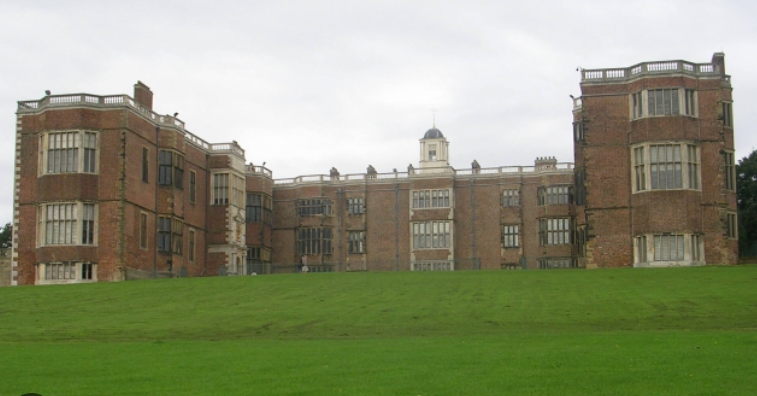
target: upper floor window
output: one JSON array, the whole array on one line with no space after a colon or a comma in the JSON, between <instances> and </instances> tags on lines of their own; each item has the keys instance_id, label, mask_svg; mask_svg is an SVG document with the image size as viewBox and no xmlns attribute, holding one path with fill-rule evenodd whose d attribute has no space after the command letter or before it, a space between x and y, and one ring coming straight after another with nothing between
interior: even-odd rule
<instances>
[{"instance_id":1,"label":"upper floor window","mask_svg":"<svg viewBox=\"0 0 757 396\"><path fill-rule=\"evenodd\" d=\"M679 115L697 116L697 96L695 90L674 88L668 88L666 89L653 89L636 92L630 95L630 111L631 119L637 119L645 117Z\"/></svg>"},{"instance_id":2,"label":"upper floor window","mask_svg":"<svg viewBox=\"0 0 757 396\"><path fill-rule=\"evenodd\" d=\"M539 242L540 246L553 245L558 245L571 244L571 218L546 218L544 219L539 219Z\"/></svg>"},{"instance_id":3,"label":"upper floor window","mask_svg":"<svg viewBox=\"0 0 757 396\"><path fill-rule=\"evenodd\" d=\"M519 247L519 225L502 225L502 238L501 242L503 248L515 248Z\"/></svg>"},{"instance_id":4,"label":"upper floor window","mask_svg":"<svg viewBox=\"0 0 757 396\"><path fill-rule=\"evenodd\" d=\"M162 216L158 218L158 251L167 253L171 251L171 218Z\"/></svg>"},{"instance_id":5,"label":"upper floor window","mask_svg":"<svg viewBox=\"0 0 757 396\"><path fill-rule=\"evenodd\" d=\"M724 179L725 189L735 191L736 189L736 170L734 158L734 152L730 151L723 152L724 172Z\"/></svg>"},{"instance_id":6,"label":"upper floor window","mask_svg":"<svg viewBox=\"0 0 757 396\"><path fill-rule=\"evenodd\" d=\"M75 131L71 132L65 132L47 133L41 137L42 150L46 153L41 158L42 163L40 167L46 174L75 173L97 173L97 133L93 132Z\"/></svg>"},{"instance_id":7,"label":"upper floor window","mask_svg":"<svg viewBox=\"0 0 757 396\"><path fill-rule=\"evenodd\" d=\"M38 242L39 246L66 245L93 245L97 243L96 233L97 227L96 214L97 208L96 204L77 202L46 204L40 206L38 217L39 225L38 229L39 233Z\"/></svg>"},{"instance_id":8,"label":"upper floor window","mask_svg":"<svg viewBox=\"0 0 757 396\"><path fill-rule=\"evenodd\" d=\"M365 253L365 231L349 231L348 235L349 243L349 253L354 254L361 254Z\"/></svg>"},{"instance_id":9,"label":"upper floor window","mask_svg":"<svg viewBox=\"0 0 757 396\"><path fill-rule=\"evenodd\" d=\"M319 215L332 216L332 203L331 199L318 198L316 199L305 199L298 201L298 211L301 217L305 217Z\"/></svg>"},{"instance_id":10,"label":"upper floor window","mask_svg":"<svg viewBox=\"0 0 757 396\"><path fill-rule=\"evenodd\" d=\"M425 190L413 191L412 198L412 206L414 209L425 208L450 207L450 190L446 189L444 190Z\"/></svg>"},{"instance_id":11,"label":"upper floor window","mask_svg":"<svg viewBox=\"0 0 757 396\"><path fill-rule=\"evenodd\" d=\"M182 189L183 187L184 159L183 155L169 150L159 150L159 172L158 183L161 185L173 185L177 188Z\"/></svg>"},{"instance_id":12,"label":"upper floor window","mask_svg":"<svg viewBox=\"0 0 757 396\"><path fill-rule=\"evenodd\" d=\"M698 146L684 143L672 143L670 144L656 144L642 145L632 148L633 152L632 157L634 173L632 186L635 192L650 190L685 189L699 189L701 185L700 176L700 155Z\"/></svg>"},{"instance_id":13,"label":"upper floor window","mask_svg":"<svg viewBox=\"0 0 757 396\"><path fill-rule=\"evenodd\" d=\"M520 206L520 189L506 189L502 191L502 206L507 207L513 207Z\"/></svg>"},{"instance_id":14,"label":"upper floor window","mask_svg":"<svg viewBox=\"0 0 757 396\"><path fill-rule=\"evenodd\" d=\"M450 221L427 221L425 222L417 222L412 224L413 249L449 248L451 244L450 229Z\"/></svg>"},{"instance_id":15,"label":"upper floor window","mask_svg":"<svg viewBox=\"0 0 757 396\"><path fill-rule=\"evenodd\" d=\"M189 178L189 201L193 203L196 202L196 172L191 170L190 169Z\"/></svg>"},{"instance_id":16,"label":"upper floor window","mask_svg":"<svg viewBox=\"0 0 757 396\"><path fill-rule=\"evenodd\" d=\"M229 173L215 173L212 178L213 184L213 205L224 205L229 203Z\"/></svg>"},{"instance_id":17,"label":"upper floor window","mask_svg":"<svg viewBox=\"0 0 757 396\"><path fill-rule=\"evenodd\" d=\"M272 218L272 200L270 196L261 194L257 194L247 193L245 214L246 214L246 222L254 222L267 224L271 224Z\"/></svg>"},{"instance_id":18,"label":"upper floor window","mask_svg":"<svg viewBox=\"0 0 757 396\"><path fill-rule=\"evenodd\" d=\"M364 198L348 198L347 203L348 214L361 214L365 213Z\"/></svg>"},{"instance_id":19,"label":"upper floor window","mask_svg":"<svg viewBox=\"0 0 757 396\"><path fill-rule=\"evenodd\" d=\"M580 142L584 140L584 126L583 121L577 121L573 123L574 140L577 142Z\"/></svg>"},{"instance_id":20,"label":"upper floor window","mask_svg":"<svg viewBox=\"0 0 757 396\"><path fill-rule=\"evenodd\" d=\"M572 202L572 186L564 185L559 185L557 186L542 186L537 189L537 202L539 206L568 204Z\"/></svg>"},{"instance_id":21,"label":"upper floor window","mask_svg":"<svg viewBox=\"0 0 757 396\"><path fill-rule=\"evenodd\" d=\"M435 144L429 144L429 146L428 157L429 161L436 161L437 157L437 145Z\"/></svg>"},{"instance_id":22,"label":"upper floor window","mask_svg":"<svg viewBox=\"0 0 757 396\"><path fill-rule=\"evenodd\" d=\"M146 183L149 181L149 150L147 147L143 147L142 150L142 165L141 180Z\"/></svg>"},{"instance_id":23,"label":"upper floor window","mask_svg":"<svg viewBox=\"0 0 757 396\"><path fill-rule=\"evenodd\" d=\"M297 233L297 254L301 255L310 254L332 254L332 250L333 230L330 228L300 228Z\"/></svg>"},{"instance_id":24,"label":"upper floor window","mask_svg":"<svg viewBox=\"0 0 757 396\"><path fill-rule=\"evenodd\" d=\"M732 103L730 102L723 102L722 105L722 116L723 126L730 127L734 126L733 125Z\"/></svg>"}]
</instances>

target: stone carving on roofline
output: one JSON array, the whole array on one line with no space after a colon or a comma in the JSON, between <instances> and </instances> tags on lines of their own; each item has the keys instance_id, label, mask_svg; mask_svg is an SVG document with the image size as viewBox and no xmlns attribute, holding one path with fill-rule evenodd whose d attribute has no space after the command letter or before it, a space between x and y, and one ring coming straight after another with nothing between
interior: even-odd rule
<instances>
[{"instance_id":1,"label":"stone carving on roofline","mask_svg":"<svg viewBox=\"0 0 757 396\"><path fill-rule=\"evenodd\" d=\"M367 169L367 172L368 178L374 179L377 178L377 172L375 168L371 165L369 165Z\"/></svg>"},{"instance_id":2,"label":"stone carving on roofline","mask_svg":"<svg viewBox=\"0 0 757 396\"><path fill-rule=\"evenodd\" d=\"M473 173L480 173L481 169L481 167L479 163L474 159L471 165L471 166Z\"/></svg>"},{"instance_id":3,"label":"stone carving on roofline","mask_svg":"<svg viewBox=\"0 0 757 396\"><path fill-rule=\"evenodd\" d=\"M331 180L339 180L340 176L340 174L336 167L332 167L330 170L330 176Z\"/></svg>"},{"instance_id":4,"label":"stone carving on roofline","mask_svg":"<svg viewBox=\"0 0 757 396\"><path fill-rule=\"evenodd\" d=\"M537 171L546 170L557 170L557 162L556 157L552 156L550 157L538 157L535 161L535 168Z\"/></svg>"}]
</instances>

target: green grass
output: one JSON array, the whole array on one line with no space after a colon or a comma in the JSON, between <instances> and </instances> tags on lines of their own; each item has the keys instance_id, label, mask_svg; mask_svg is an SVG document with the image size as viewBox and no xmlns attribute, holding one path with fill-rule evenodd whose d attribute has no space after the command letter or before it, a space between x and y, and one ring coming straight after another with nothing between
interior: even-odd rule
<instances>
[{"instance_id":1,"label":"green grass","mask_svg":"<svg viewBox=\"0 0 757 396\"><path fill-rule=\"evenodd\" d=\"M118 283L0 289L0 396L35 392L44 395L613 395L753 395L757 384L757 266L737 266L639 270L458 272L450 273L344 273L160 280Z\"/></svg>"}]
</instances>

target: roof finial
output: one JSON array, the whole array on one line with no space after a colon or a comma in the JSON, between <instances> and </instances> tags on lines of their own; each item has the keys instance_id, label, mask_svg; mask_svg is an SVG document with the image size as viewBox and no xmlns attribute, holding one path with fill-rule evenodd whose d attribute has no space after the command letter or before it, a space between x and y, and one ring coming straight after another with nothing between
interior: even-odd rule
<instances>
[{"instance_id":1,"label":"roof finial","mask_svg":"<svg viewBox=\"0 0 757 396\"><path fill-rule=\"evenodd\" d=\"M433 124L433 128L436 128L435 123L435 114L437 110L436 109L432 109Z\"/></svg>"}]
</instances>

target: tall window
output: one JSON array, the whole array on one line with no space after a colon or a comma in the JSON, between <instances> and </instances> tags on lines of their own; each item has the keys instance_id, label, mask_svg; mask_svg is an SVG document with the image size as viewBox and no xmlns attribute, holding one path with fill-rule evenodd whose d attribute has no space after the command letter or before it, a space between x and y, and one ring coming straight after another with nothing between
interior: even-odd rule
<instances>
[{"instance_id":1,"label":"tall window","mask_svg":"<svg viewBox=\"0 0 757 396\"><path fill-rule=\"evenodd\" d=\"M636 254L635 261L638 263L647 262L647 236L636 236L635 239Z\"/></svg>"},{"instance_id":2,"label":"tall window","mask_svg":"<svg viewBox=\"0 0 757 396\"><path fill-rule=\"evenodd\" d=\"M183 189L184 160L184 156L174 153L174 186L179 189Z\"/></svg>"},{"instance_id":3,"label":"tall window","mask_svg":"<svg viewBox=\"0 0 757 396\"><path fill-rule=\"evenodd\" d=\"M333 230L330 228L302 228L298 230L297 251L298 254L322 254L332 254L332 248Z\"/></svg>"},{"instance_id":4,"label":"tall window","mask_svg":"<svg viewBox=\"0 0 757 396\"><path fill-rule=\"evenodd\" d=\"M537 201L539 206L568 204L572 202L572 186L563 185L561 186L542 186L537 189Z\"/></svg>"},{"instance_id":5,"label":"tall window","mask_svg":"<svg viewBox=\"0 0 757 396\"><path fill-rule=\"evenodd\" d=\"M171 218L162 216L158 218L158 251L168 253L171 251Z\"/></svg>"},{"instance_id":6,"label":"tall window","mask_svg":"<svg viewBox=\"0 0 757 396\"><path fill-rule=\"evenodd\" d=\"M586 172L584 168L576 168L574 171L574 176L575 184L574 188L575 202L578 205L586 205L587 190L585 182L586 176Z\"/></svg>"},{"instance_id":7,"label":"tall window","mask_svg":"<svg viewBox=\"0 0 757 396\"><path fill-rule=\"evenodd\" d=\"M173 161L173 153L169 151L163 150L159 150L159 176L158 181L160 185L172 185Z\"/></svg>"},{"instance_id":8,"label":"tall window","mask_svg":"<svg viewBox=\"0 0 757 396\"><path fill-rule=\"evenodd\" d=\"M189 177L189 201L193 203L196 202L196 172L190 170Z\"/></svg>"},{"instance_id":9,"label":"tall window","mask_svg":"<svg viewBox=\"0 0 757 396\"><path fill-rule=\"evenodd\" d=\"M651 189L675 189L683 187L682 180L681 146L677 144L667 144L665 145L654 145L650 146L650 157Z\"/></svg>"},{"instance_id":10,"label":"tall window","mask_svg":"<svg viewBox=\"0 0 757 396\"><path fill-rule=\"evenodd\" d=\"M515 207L520 206L520 193L519 189L506 189L502 191L502 206L507 207Z\"/></svg>"},{"instance_id":11,"label":"tall window","mask_svg":"<svg viewBox=\"0 0 757 396\"><path fill-rule=\"evenodd\" d=\"M179 255L183 254L183 222L178 219L171 219L172 223L171 228L172 234L171 249L172 253Z\"/></svg>"},{"instance_id":12,"label":"tall window","mask_svg":"<svg viewBox=\"0 0 757 396\"><path fill-rule=\"evenodd\" d=\"M737 217L736 213L726 213L726 220L727 238L738 238Z\"/></svg>"},{"instance_id":13,"label":"tall window","mask_svg":"<svg viewBox=\"0 0 757 396\"><path fill-rule=\"evenodd\" d=\"M412 204L414 209L423 208L450 207L450 190L446 189L444 190L425 190L413 191L413 197Z\"/></svg>"},{"instance_id":14,"label":"tall window","mask_svg":"<svg viewBox=\"0 0 757 396\"><path fill-rule=\"evenodd\" d=\"M161 185L172 185L179 189L183 189L184 159L183 155L169 150L159 150L159 172L158 183Z\"/></svg>"},{"instance_id":15,"label":"tall window","mask_svg":"<svg viewBox=\"0 0 757 396\"><path fill-rule=\"evenodd\" d=\"M631 95L632 119L637 119L643 117L642 92L638 92Z\"/></svg>"},{"instance_id":16,"label":"tall window","mask_svg":"<svg viewBox=\"0 0 757 396\"><path fill-rule=\"evenodd\" d=\"M147 183L149 180L149 149L143 146L142 151L142 171L141 178L143 182Z\"/></svg>"},{"instance_id":17,"label":"tall window","mask_svg":"<svg viewBox=\"0 0 757 396\"><path fill-rule=\"evenodd\" d=\"M688 178L688 182L689 188L694 189L699 189L700 187L699 183L700 179L700 165L699 152L697 146L693 145L687 145L687 158Z\"/></svg>"},{"instance_id":18,"label":"tall window","mask_svg":"<svg viewBox=\"0 0 757 396\"><path fill-rule=\"evenodd\" d=\"M703 261L702 248L702 236L698 234L691 235L692 257L692 261L699 262Z\"/></svg>"},{"instance_id":19,"label":"tall window","mask_svg":"<svg viewBox=\"0 0 757 396\"><path fill-rule=\"evenodd\" d=\"M255 222L267 224L271 224L272 214L272 200L270 196L259 194L248 193L246 197L246 222Z\"/></svg>"},{"instance_id":20,"label":"tall window","mask_svg":"<svg viewBox=\"0 0 757 396\"><path fill-rule=\"evenodd\" d=\"M736 189L736 177L734 155L733 151L726 151L723 153L724 169L725 173L724 175L725 189L735 191Z\"/></svg>"},{"instance_id":21,"label":"tall window","mask_svg":"<svg viewBox=\"0 0 757 396\"><path fill-rule=\"evenodd\" d=\"M574 140L577 142L580 142L584 140L584 125L582 120L580 120L573 123Z\"/></svg>"},{"instance_id":22,"label":"tall window","mask_svg":"<svg viewBox=\"0 0 757 396\"><path fill-rule=\"evenodd\" d=\"M413 242L413 249L419 249L444 248L449 248L451 244L450 229L450 221L427 221L425 222L417 222L412 224Z\"/></svg>"},{"instance_id":23,"label":"tall window","mask_svg":"<svg viewBox=\"0 0 757 396\"><path fill-rule=\"evenodd\" d=\"M348 198L347 202L348 214L361 214L365 213L365 207L363 198Z\"/></svg>"},{"instance_id":24,"label":"tall window","mask_svg":"<svg viewBox=\"0 0 757 396\"><path fill-rule=\"evenodd\" d=\"M548 218L546 219L539 219L539 238L540 246L551 245L558 245L571 244L570 231L571 233L571 223L570 218Z\"/></svg>"},{"instance_id":25,"label":"tall window","mask_svg":"<svg viewBox=\"0 0 757 396\"><path fill-rule=\"evenodd\" d=\"M42 137L42 144L46 149L46 155L42 158L44 162L42 169L45 169L47 174L70 173L96 173L97 151L97 133L93 132L73 131L75 132L68 132L48 133Z\"/></svg>"},{"instance_id":26,"label":"tall window","mask_svg":"<svg viewBox=\"0 0 757 396\"><path fill-rule=\"evenodd\" d=\"M733 125L732 104L731 102L723 102L722 105L722 110L723 126L730 127L734 126Z\"/></svg>"},{"instance_id":27,"label":"tall window","mask_svg":"<svg viewBox=\"0 0 757 396\"><path fill-rule=\"evenodd\" d=\"M502 225L502 238L501 242L503 248L515 248L519 247L519 225Z\"/></svg>"},{"instance_id":28,"label":"tall window","mask_svg":"<svg viewBox=\"0 0 757 396\"><path fill-rule=\"evenodd\" d=\"M684 235L654 235L654 261L684 261Z\"/></svg>"},{"instance_id":29,"label":"tall window","mask_svg":"<svg viewBox=\"0 0 757 396\"><path fill-rule=\"evenodd\" d=\"M145 249L147 248L148 234L148 228L147 223L148 217L146 213L140 213L140 248Z\"/></svg>"},{"instance_id":30,"label":"tall window","mask_svg":"<svg viewBox=\"0 0 757 396\"><path fill-rule=\"evenodd\" d=\"M188 235L188 259L190 262L194 262L196 258L196 231L190 227Z\"/></svg>"},{"instance_id":31,"label":"tall window","mask_svg":"<svg viewBox=\"0 0 757 396\"><path fill-rule=\"evenodd\" d=\"M655 90L648 90L648 115L652 116L657 115L675 115L679 114L679 102L678 89L657 89Z\"/></svg>"},{"instance_id":32,"label":"tall window","mask_svg":"<svg viewBox=\"0 0 757 396\"><path fill-rule=\"evenodd\" d=\"M213 175L213 205L224 205L229 203L229 173L217 173Z\"/></svg>"},{"instance_id":33,"label":"tall window","mask_svg":"<svg viewBox=\"0 0 757 396\"><path fill-rule=\"evenodd\" d=\"M645 165L646 161L645 152L645 147L635 147L634 150L634 171L635 183L636 191L642 191L646 189L646 178Z\"/></svg>"},{"instance_id":34,"label":"tall window","mask_svg":"<svg viewBox=\"0 0 757 396\"><path fill-rule=\"evenodd\" d=\"M96 242L96 205L87 203L76 202L72 203L48 204L39 206L39 219L40 225L39 229L40 235L39 242L41 246L58 245L94 245Z\"/></svg>"},{"instance_id":35,"label":"tall window","mask_svg":"<svg viewBox=\"0 0 757 396\"><path fill-rule=\"evenodd\" d=\"M361 254L365 253L365 231L349 231L348 235L349 239L349 253L354 254Z\"/></svg>"},{"instance_id":36,"label":"tall window","mask_svg":"<svg viewBox=\"0 0 757 396\"><path fill-rule=\"evenodd\" d=\"M244 208L246 203L245 198L246 183L244 178L237 175L233 175L233 182L230 200L231 204L240 208Z\"/></svg>"},{"instance_id":37,"label":"tall window","mask_svg":"<svg viewBox=\"0 0 757 396\"><path fill-rule=\"evenodd\" d=\"M318 198L316 199L305 199L298 201L298 205L299 213L301 217L306 217L320 215L332 216L332 201L329 199Z\"/></svg>"},{"instance_id":38,"label":"tall window","mask_svg":"<svg viewBox=\"0 0 757 396\"><path fill-rule=\"evenodd\" d=\"M696 116L697 112L696 97L695 90L687 89L684 92L685 114L691 116Z\"/></svg>"}]
</instances>

